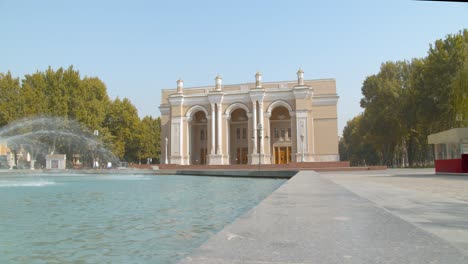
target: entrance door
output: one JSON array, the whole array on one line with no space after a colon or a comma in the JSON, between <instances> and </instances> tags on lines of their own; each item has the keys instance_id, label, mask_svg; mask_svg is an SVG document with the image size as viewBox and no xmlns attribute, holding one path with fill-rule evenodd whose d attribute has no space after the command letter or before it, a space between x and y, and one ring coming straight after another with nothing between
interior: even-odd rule
<instances>
[{"instance_id":1,"label":"entrance door","mask_svg":"<svg viewBox=\"0 0 468 264\"><path fill-rule=\"evenodd\" d=\"M205 163L206 165L206 160L207 150L206 148L201 148L200 151L200 164L204 165Z\"/></svg>"},{"instance_id":2,"label":"entrance door","mask_svg":"<svg viewBox=\"0 0 468 264\"><path fill-rule=\"evenodd\" d=\"M284 147L280 147L279 154L279 164L286 164L286 148Z\"/></svg>"},{"instance_id":3,"label":"entrance door","mask_svg":"<svg viewBox=\"0 0 468 264\"><path fill-rule=\"evenodd\" d=\"M275 155L275 164L288 164L291 160L291 147L289 146L286 146L282 147L274 147Z\"/></svg>"},{"instance_id":4,"label":"entrance door","mask_svg":"<svg viewBox=\"0 0 468 264\"><path fill-rule=\"evenodd\" d=\"M237 148L237 164L247 164L248 158L248 148Z\"/></svg>"}]
</instances>

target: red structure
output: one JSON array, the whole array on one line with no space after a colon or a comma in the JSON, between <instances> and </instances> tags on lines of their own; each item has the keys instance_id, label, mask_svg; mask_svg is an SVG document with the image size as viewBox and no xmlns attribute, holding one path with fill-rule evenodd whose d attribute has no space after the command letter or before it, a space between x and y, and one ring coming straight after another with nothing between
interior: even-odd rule
<instances>
[{"instance_id":1,"label":"red structure","mask_svg":"<svg viewBox=\"0 0 468 264\"><path fill-rule=\"evenodd\" d=\"M437 173L468 173L468 128L455 128L428 136L428 143L434 145L435 169Z\"/></svg>"}]
</instances>

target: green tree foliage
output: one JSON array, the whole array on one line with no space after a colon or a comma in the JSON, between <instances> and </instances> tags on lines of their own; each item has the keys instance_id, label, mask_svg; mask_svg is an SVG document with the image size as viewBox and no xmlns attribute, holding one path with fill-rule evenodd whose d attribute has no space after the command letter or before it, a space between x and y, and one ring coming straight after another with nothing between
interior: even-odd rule
<instances>
[{"instance_id":1,"label":"green tree foliage","mask_svg":"<svg viewBox=\"0 0 468 264\"><path fill-rule=\"evenodd\" d=\"M13 78L10 72L5 73L7 74L0 73L0 126L5 125L17 119L21 114L21 107L22 105L20 93L21 93L21 88L19 78Z\"/></svg>"},{"instance_id":2,"label":"green tree foliage","mask_svg":"<svg viewBox=\"0 0 468 264\"><path fill-rule=\"evenodd\" d=\"M361 135L365 134L364 128L362 126L364 117L362 114L357 116L350 121L348 121L347 125L344 129L343 136L340 141L340 155L343 160L349 160L352 166L356 166L377 165L379 162L379 158L377 152L372 144L368 143L368 141L363 139Z\"/></svg>"},{"instance_id":3,"label":"green tree foliage","mask_svg":"<svg viewBox=\"0 0 468 264\"><path fill-rule=\"evenodd\" d=\"M139 134L138 159L143 161L149 158L154 162L159 163L161 148L160 144L161 138L161 125L160 118L153 118L149 116L145 116L142 120L139 127Z\"/></svg>"},{"instance_id":4,"label":"green tree foliage","mask_svg":"<svg viewBox=\"0 0 468 264\"><path fill-rule=\"evenodd\" d=\"M103 125L108 128L110 133L113 137L113 148L114 152L119 158L128 160L129 161L138 161L138 137L140 136L137 130L140 122L136 109L126 97L122 100L116 98L109 106L106 116L105 116Z\"/></svg>"},{"instance_id":5,"label":"green tree foliage","mask_svg":"<svg viewBox=\"0 0 468 264\"><path fill-rule=\"evenodd\" d=\"M423 166L432 161L431 151L427 143L427 135L452 128L468 126L468 30L463 30L457 34L448 36L443 40L437 40L434 45L430 45L428 54L425 58L408 61L387 62L382 64L379 73L367 77L363 82L361 106L365 110L362 114L348 122L343 132L343 137L340 143L340 155L356 165L376 163L391 166ZM373 154L377 158L370 158Z\"/></svg>"},{"instance_id":6,"label":"green tree foliage","mask_svg":"<svg viewBox=\"0 0 468 264\"><path fill-rule=\"evenodd\" d=\"M142 159L150 158L158 162L160 150L160 120L147 117L140 121L137 110L127 98L110 101L105 84L97 77L81 77L79 72L71 66L66 69L60 68L55 70L50 67L46 70L25 75L23 79L14 78L9 71L5 74L0 73L0 127L21 118L39 116L53 116L78 121L87 132L99 131L99 138L114 151L117 156L130 162L137 162ZM72 160L72 155L80 151L81 146L73 146L64 138L56 138L51 144L56 152L67 153L67 160ZM24 128L28 130L41 128Z\"/></svg>"}]
</instances>

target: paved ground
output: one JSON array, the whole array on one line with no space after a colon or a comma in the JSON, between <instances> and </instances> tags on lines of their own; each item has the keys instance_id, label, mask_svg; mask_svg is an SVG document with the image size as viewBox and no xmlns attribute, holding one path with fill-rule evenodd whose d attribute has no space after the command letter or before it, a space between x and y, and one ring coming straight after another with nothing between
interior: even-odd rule
<instances>
[{"instance_id":1,"label":"paved ground","mask_svg":"<svg viewBox=\"0 0 468 264\"><path fill-rule=\"evenodd\" d=\"M320 174L339 183L360 182L373 183L385 186L389 188L399 188L413 191L417 191L432 195L436 197L447 198L451 198L463 201L468 202L468 177L464 176L448 175L438 175L434 174L434 169L387 169L389 170L373 171L337 172L322 172Z\"/></svg>"},{"instance_id":2,"label":"paved ground","mask_svg":"<svg viewBox=\"0 0 468 264\"><path fill-rule=\"evenodd\" d=\"M369 263L468 263L467 241L464 236L467 229L468 203L444 195L444 190L449 191L449 184L435 194L409 188L399 188L397 184L415 185L405 179L398 183L390 177L403 178L391 175L402 173L410 174L414 182L425 178L416 176L421 172L428 173L430 171L406 171L327 173L319 174L305 170L286 183L256 207L217 234L181 263L303 263L354 263L358 264ZM438 177L426 177L430 179L427 185L431 185L430 180L441 181ZM459 230L461 235L455 235Z\"/></svg>"},{"instance_id":3,"label":"paved ground","mask_svg":"<svg viewBox=\"0 0 468 264\"><path fill-rule=\"evenodd\" d=\"M468 177L464 176L435 175L433 169L421 169L417 170L401 169L393 169L395 170L339 173L321 173L322 177L326 178L371 201L380 207L405 220L419 227L448 241L468 255Z\"/></svg>"}]
</instances>

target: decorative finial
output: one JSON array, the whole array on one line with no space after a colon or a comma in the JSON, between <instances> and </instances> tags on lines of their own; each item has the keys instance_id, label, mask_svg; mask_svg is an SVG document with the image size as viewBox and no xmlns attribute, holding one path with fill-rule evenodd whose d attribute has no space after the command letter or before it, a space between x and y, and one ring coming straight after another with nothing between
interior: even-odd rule
<instances>
[{"instance_id":1,"label":"decorative finial","mask_svg":"<svg viewBox=\"0 0 468 264\"><path fill-rule=\"evenodd\" d=\"M298 85L302 86L303 84L304 86L304 72L300 67L299 70L297 72L298 81Z\"/></svg>"},{"instance_id":2,"label":"decorative finial","mask_svg":"<svg viewBox=\"0 0 468 264\"><path fill-rule=\"evenodd\" d=\"M221 76L218 73L215 79L215 90L219 91L221 90L222 80Z\"/></svg>"},{"instance_id":3,"label":"decorative finial","mask_svg":"<svg viewBox=\"0 0 468 264\"><path fill-rule=\"evenodd\" d=\"M262 76L260 72L257 72L255 76L256 78L256 88L261 88L262 86Z\"/></svg>"},{"instance_id":4,"label":"decorative finial","mask_svg":"<svg viewBox=\"0 0 468 264\"><path fill-rule=\"evenodd\" d=\"M180 77L177 81L177 93L183 93L183 81Z\"/></svg>"}]
</instances>

